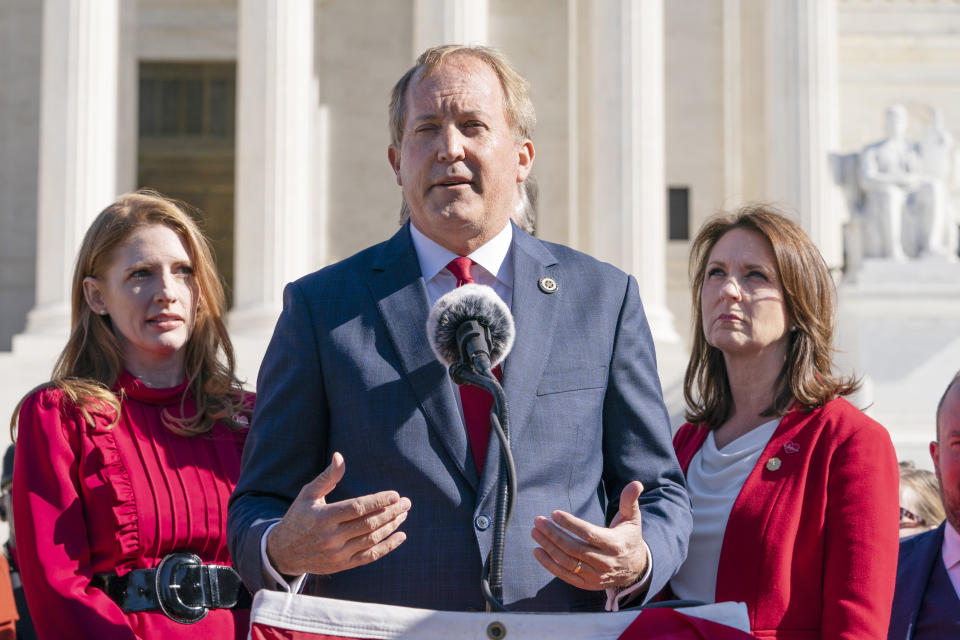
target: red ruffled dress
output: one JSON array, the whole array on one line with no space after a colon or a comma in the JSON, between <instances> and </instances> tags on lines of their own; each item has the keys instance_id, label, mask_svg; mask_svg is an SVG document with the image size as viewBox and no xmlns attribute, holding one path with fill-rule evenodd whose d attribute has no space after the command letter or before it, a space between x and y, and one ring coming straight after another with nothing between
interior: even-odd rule
<instances>
[{"instance_id":1,"label":"red ruffled dress","mask_svg":"<svg viewBox=\"0 0 960 640\"><path fill-rule=\"evenodd\" d=\"M246 432L218 422L208 434L188 438L175 434L162 424L161 413L166 408L175 417L181 416L180 402L187 385L164 389L151 389L125 371L114 386L123 396L119 423L110 429L111 411L91 412L95 426L88 425L78 408L55 387L38 390L25 401L20 411L13 486L14 514L19 563L30 612L40 639L85 638L108 640L116 638L200 638L207 640L247 637L249 610L213 609L198 623L186 625L172 621L159 611L124 613L103 591L89 584L93 574L111 572L122 575L134 569L156 567L164 556L175 551L196 553L205 563L230 564L225 535L228 501L237 480ZM189 394L183 409L189 416L195 409ZM252 394L244 405L252 409ZM249 414L235 419L243 423Z\"/></svg>"}]
</instances>

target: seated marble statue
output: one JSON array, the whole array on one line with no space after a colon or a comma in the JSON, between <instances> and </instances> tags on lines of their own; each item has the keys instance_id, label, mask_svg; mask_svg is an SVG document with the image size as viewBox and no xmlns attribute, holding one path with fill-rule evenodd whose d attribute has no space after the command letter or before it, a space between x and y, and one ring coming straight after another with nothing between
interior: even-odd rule
<instances>
[{"instance_id":1,"label":"seated marble statue","mask_svg":"<svg viewBox=\"0 0 960 640\"><path fill-rule=\"evenodd\" d=\"M950 148L943 149L944 145L952 146L952 139L944 129L940 129L945 135L931 135L929 146L917 146L906 138L907 110L901 105L892 105L886 112L886 138L865 147L858 157L857 182L863 193L863 255L903 261L909 256L932 254L950 255L956 251L949 244L946 175L936 175L928 170L927 153L933 163L936 156L949 159Z\"/></svg>"},{"instance_id":2,"label":"seated marble statue","mask_svg":"<svg viewBox=\"0 0 960 640\"><path fill-rule=\"evenodd\" d=\"M951 183L956 167L952 166L955 152L953 135L944 126L942 111L938 108L932 108L932 118L919 143L919 149L925 172L932 180L935 202L934 210L938 215L930 221L930 232L926 237L927 245L919 249L938 253L943 253L952 259L956 258L958 247L958 215L956 198L951 198Z\"/></svg>"}]
</instances>

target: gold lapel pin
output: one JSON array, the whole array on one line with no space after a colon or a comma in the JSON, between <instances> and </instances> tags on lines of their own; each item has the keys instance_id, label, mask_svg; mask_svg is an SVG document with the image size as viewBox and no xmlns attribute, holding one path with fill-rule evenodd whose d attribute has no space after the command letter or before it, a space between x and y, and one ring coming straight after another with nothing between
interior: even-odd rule
<instances>
[{"instance_id":1,"label":"gold lapel pin","mask_svg":"<svg viewBox=\"0 0 960 640\"><path fill-rule=\"evenodd\" d=\"M776 471L781 468L782 462L779 457L771 457L766 464L766 468L770 471Z\"/></svg>"}]
</instances>

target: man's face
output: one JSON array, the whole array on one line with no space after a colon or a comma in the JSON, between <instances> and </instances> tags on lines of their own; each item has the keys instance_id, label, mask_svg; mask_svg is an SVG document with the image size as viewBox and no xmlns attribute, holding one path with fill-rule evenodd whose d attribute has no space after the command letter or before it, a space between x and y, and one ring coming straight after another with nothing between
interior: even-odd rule
<instances>
[{"instance_id":1,"label":"man's face","mask_svg":"<svg viewBox=\"0 0 960 640\"><path fill-rule=\"evenodd\" d=\"M954 528L960 531L960 383L955 383L948 392L941 408L938 423L938 442L930 443L930 449L947 518Z\"/></svg>"},{"instance_id":2,"label":"man's face","mask_svg":"<svg viewBox=\"0 0 960 640\"><path fill-rule=\"evenodd\" d=\"M465 55L455 55L425 79L422 70L412 79L406 94L406 114L400 148L389 147L388 157L409 208L412 223L429 238L456 253L466 255L489 240L504 228L518 203L518 185L529 174L534 154L532 141L516 140L504 113L504 96L498 77L483 60Z\"/></svg>"}]
</instances>

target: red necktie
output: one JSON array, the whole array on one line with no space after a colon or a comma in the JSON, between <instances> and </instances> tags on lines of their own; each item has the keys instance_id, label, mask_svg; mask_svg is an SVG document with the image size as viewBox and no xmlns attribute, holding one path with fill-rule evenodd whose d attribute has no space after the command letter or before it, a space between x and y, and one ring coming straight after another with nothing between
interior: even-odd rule
<instances>
[{"instance_id":1,"label":"red necktie","mask_svg":"<svg viewBox=\"0 0 960 640\"><path fill-rule=\"evenodd\" d=\"M485 390L469 385L459 386L462 408L472 454L479 474L482 475L486 452L491 429L489 416L493 402L492 396ZM457 279L457 286L475 283L470 271L474 263L469 257L459 257L448 263L447 268ZM502 378L501 369L498 365L493 371L498 380Z\"/></svg>"}]
</instances>

